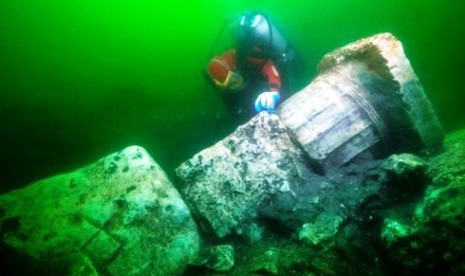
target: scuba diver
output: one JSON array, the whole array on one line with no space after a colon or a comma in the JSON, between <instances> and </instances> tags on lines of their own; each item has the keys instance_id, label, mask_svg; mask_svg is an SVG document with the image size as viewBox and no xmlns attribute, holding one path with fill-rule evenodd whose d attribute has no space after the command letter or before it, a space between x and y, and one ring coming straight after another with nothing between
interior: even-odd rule
<instances>
[{"instance_id":1,"label":"scuba diver","mask_svg":"<svg viewBox=\"0 0 465 276\"><path fill-rule=\"evenodd\" d=\"M235 24L235 35L236 47L212 58L207 66L207 74L215 85L222 90L228 105L236 115L243 116L249 118L254 114L262 111L273 112L282 98L289 92L289 66L294 57L294 53L289 44L278 30L265 15L254 12L245 12Z\"/></svg>"}]
</instances>

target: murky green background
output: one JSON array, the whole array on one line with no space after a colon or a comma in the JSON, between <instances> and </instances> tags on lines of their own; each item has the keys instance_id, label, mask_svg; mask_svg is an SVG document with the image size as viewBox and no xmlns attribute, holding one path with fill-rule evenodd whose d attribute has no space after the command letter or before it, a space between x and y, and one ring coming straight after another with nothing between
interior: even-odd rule
<instances>
[{"instance_id":1,"label":"murky green background","mask_svg":"<svg viewBox=\"0 0 465 276\"><path fill-rule=\"evenodd\" d=\"M391 32L403 42L406 53L432 102L447 133L465 126L465 92L463 88L465 79L463 43L465 39L464 1L457 0L429 1L397 0L271 0L251 1L201 0L179 1L113 0L1 0L0 5L0 156L1 160L0 193L55 174L76 169L110 153L133 144L144 146L167 172L200 150L214 143L232 131L238 123L227 112L217 93L205 79L204 70L210 56L217 50L212 46L224 23L246 9L254 9L265 12L276 24L300 53L303 61L303 67L296 83L298 88L311 81L318 61L325 53L355 40L381 32Z\"/></svg>"}]
</instances>

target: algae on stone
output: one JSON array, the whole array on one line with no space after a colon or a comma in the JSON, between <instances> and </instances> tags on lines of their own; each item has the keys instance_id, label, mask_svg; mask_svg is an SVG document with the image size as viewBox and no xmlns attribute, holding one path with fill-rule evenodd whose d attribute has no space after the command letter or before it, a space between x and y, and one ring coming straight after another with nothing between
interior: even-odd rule
<instances>
[{"instance_id":1,"label":"algae on stone","mask_svg":"<svg viewBox=\"0 0 465 276\"><path fill-rule=\"evenodd\" d=\"M95 163L72 172L45 179L24 188L0 196L2 235L3 241L9 246L38 260L54 263L69 263L69 271L75 273L82 271L96 271L104 274L109 273L113 275L148 274L155 272L162 274L172 274L181 273L189 261L196 256L199 245L199 238L196 226L187 207L176 190L158 165L142 147L132 146L101 159Z\"/></svg>"}]
</instances>

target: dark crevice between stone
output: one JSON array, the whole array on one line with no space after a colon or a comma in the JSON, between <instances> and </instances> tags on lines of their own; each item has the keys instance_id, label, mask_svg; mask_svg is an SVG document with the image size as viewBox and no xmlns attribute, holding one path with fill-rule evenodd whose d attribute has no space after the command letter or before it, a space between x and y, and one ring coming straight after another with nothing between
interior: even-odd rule
<instances>
[{"instance_id":1,"label":"dark crevice between stone","mask_svg":"<svg viewBox=\"0 0 465 276\"><path fill-rule=\"evenodd\" d=\"M14 232L18 232L20 228L21 224L20 219L22 218L18 217L13 217L9 218L2 220L0 230L0 235L3 236L4 234Z\"/></svg>"},{"instance_id":2,"label":"dark crevice between stone","mask_svg":"<svg viewBox=\"0 0 465 276\"><path fill-rule=\"evenodd\" d=\"M324 169L320 163L312 158L310 156L307 152L304 147L298 140L296 136L292 130L286 127L286 133L293 145L297 147L300 151L301 153L302 159L314 173L323 176L325 173Z\"/></svg>"},{"instance_id":3,"label":"dark crevice between stone","mask_svg":"<svg viewBox=\"0 0 465 276\"><path fill-rule=\"evenodd\" d=\"M2 241L0 243L0 258L1 262L0 269L0 275L4 276L33 275L69 275L71 264L65 260L56 260L56 258L48 259L44 257L39 260L12 248Z\"/></svg>"}]
</instances>

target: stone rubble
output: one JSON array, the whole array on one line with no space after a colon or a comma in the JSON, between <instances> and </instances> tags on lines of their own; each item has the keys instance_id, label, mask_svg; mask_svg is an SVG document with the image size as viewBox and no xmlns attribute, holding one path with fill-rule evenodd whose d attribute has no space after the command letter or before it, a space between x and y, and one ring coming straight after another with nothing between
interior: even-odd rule
<instances>
[{"instance_id":1,"label":"stone rubble","mask_svg":"<svg viewBox=\"0 0 465 276\"><path fill-rule=\"evenodd\" d=\"M261 273L275 275L387 275L391 272L401 272L405 275L460 275L464 273L465 200L465 130L447 136L444 149L438 156L427 155L441 149L443 136L442 129L399 42L391 34L381 34L352 43L325 56L319 66L322 75L337 69L353 85L353 72L372 106L376 108L386 102L373 100L372 91L394 99L395 106L386 106L387 112L374 115L353 90L335 82L327 96L338 90L347 92L337 104L346 103L358 116L349 118L345 115L339 118L356 133L354 139L345 135L322 135L313 124L326 121L332 116L319 116L334 109L311 109L305 100L323 100L309 92L323 83L312 84L280 107L276 114L260 113L227 137L181 164L175 171L175 186L143 147L132 146L103 158L81 169L42 180L24 188L0 196L0 231L2 242L18 256L27 257L31 265L15 272L22 274L115 275L247 275ZM349 97L354 97L364 107L359 110ZM404 112L391 112L400 107L404 108Z\"/></svg>"}]
</instances>

